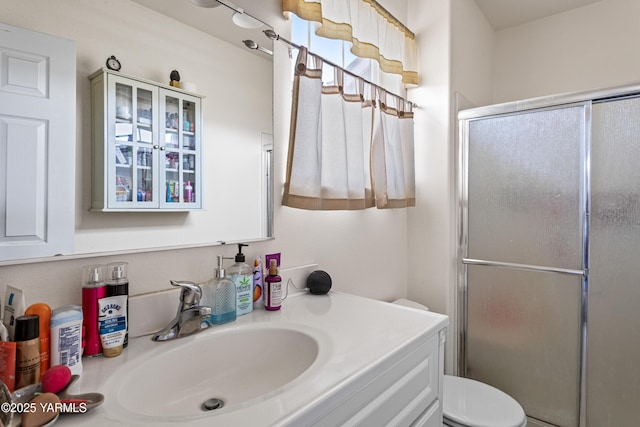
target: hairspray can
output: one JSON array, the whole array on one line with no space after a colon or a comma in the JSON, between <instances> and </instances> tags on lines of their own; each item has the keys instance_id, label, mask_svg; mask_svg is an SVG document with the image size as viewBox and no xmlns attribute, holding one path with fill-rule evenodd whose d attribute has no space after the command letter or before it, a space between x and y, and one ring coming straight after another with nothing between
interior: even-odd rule
<instances>
[{"instance_id":1,"label":"hairspray can","mask_svg":"<svg viewBox=\"0 0 640 427\"><path fill-rule=\"evenodd\" d=\"M82 306L83 316L83 326L85 333L84 356L96 356L102 354L102 348L98 326L98 300L102 298L106 297L107 291L105 280L105 268L103 265L83 266Z\"/></svg>"},{"instance_id":2,"label":"hairspray can","mask_svg":"<svg viewBox=\"0 0 640 427\"><path fill-rule=\"evenodd\" d=\"M15 388L18 389L29 385L38 383L40 380L40 351L39 328L39 317L36 315L24 315L16 318L16 328L15 332L16 350L16 365Z\"/></svg>"}]
</instances>

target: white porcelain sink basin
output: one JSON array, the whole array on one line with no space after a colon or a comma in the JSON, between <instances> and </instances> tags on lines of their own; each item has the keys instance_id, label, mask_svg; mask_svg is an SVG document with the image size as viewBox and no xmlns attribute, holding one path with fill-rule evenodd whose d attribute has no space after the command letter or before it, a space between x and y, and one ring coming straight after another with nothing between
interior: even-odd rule
<instances>
[{"instance_id":1,"label":"white porcelain sink basin","mask_svg":"<svg viewBox=\"0 0 640 427\"><path fill-rule=\"evenodd\" d=\"M220 331L206 331L191 337L178 339L174 342L154 343L159 349L149 358L124 365L111 376L106 386L112 390L117 400L116 404L126 411L139 416L167 420L207 416L230 411L250 405L252 400L260 401L276 393L307 370L317 358L319 346L316 340L306 333L292 329L276 328L255 328L247 327ZM211 411L203 410L203 403L211 399L221 399L224 403L224 407Z\"/></svg>"},{"instance_id":2,"label":"white porcelain sink basin","mask_svg":"<svg viewBox=\"0 0 640 427\"><path fill-rule=\"evenodd\" d=\"M324 296L302 293L290 295L281 311L273 312L260 310L241 316L234 322L211 328L195 335L166 342L153 342L148 335L131 338L127 349L115 358L83 358L83 372L70 394L101 392L105 397L104 403L84 414L60 417L58 425L68 427L112 427L118 425L134 427L203 427L218 426L241 427L295 427L311 425L413 425L418 417L428 425L436 425L441 419L438 385L442 377L446 316L332 291ZM213 397L224 400L224 407L204 412L201 405Z\"/></svg>"}]
</instances>

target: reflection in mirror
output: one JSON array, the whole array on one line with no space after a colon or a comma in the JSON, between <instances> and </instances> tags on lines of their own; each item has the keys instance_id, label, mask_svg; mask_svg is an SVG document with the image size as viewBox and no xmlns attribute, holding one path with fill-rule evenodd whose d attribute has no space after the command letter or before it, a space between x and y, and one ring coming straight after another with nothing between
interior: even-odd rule
<instances>
[{"instance_id":1,"label":"reflection in mirror","mask_svg":"<svg viewBox=\"0 0 640 427\"><path fill-rule=\"evenodd\" d=\"M267 26L225 0L219 7L200 7L188 0L84 0L80 2L73 0L31 0L27 2L0 0L1 20L5 23L75 41L77 62L76 137L76 152L67 156L76 159L76 182L67 186L76 192L74 254L63 255L118 253L176 247L205 246L225 242L261 240L272 236L270 166L272 162L272 99L273 67L271 54L272 43L262 32ZM182 83L189 83L189 91L205 97L202 104L203 126L203 210L187 212L107 212L91 212L91 103L88 77L105 65L105 60L113 55L122 63L121 73L168 85L171 71L178 69ZM242 28L233 22L259 24L260 28ZM252 41L265 49L247 48L246 40Z\"/></svg>"}]
</instances>

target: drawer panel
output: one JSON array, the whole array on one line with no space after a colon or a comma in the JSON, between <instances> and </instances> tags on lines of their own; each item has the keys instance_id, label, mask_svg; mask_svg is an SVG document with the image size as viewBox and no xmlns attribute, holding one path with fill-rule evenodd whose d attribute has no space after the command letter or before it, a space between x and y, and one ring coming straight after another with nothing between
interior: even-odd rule
<instances>
[{"instance_id":1,"label":"drawer panel","mask_svg":"<svg viewBox=\"0 0 640 427\"><path fill-rule=\"evenodd\" d=\"M319 420L313 425L331 427L336 425L347 426L409 426L438 398L438 359L439 353L438 346L439 340L437 335L380 374L347 399L338 407Z\"/></svg>"}]
</instances>

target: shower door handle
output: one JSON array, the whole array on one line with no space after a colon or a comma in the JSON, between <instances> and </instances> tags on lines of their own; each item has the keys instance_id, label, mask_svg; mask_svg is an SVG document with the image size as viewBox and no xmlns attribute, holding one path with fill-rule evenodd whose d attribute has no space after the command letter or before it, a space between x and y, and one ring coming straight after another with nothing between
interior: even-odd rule
<instances>
[{"instance_id":1,"label":"shower door handle","mask_svg":"<svg viewBox=\"0 0 640 427\"><path fill-rule=\"evenodd\" d=\"M475 265L490 266L502 268L517 269L522 270L542 272L548 272L582 276L586 276L586 270L582 269L569 269L565 268L541 266L506 262L491 261L467 258L462 258L462 263L466 265Z\"/></svg>"}]
</instances>

